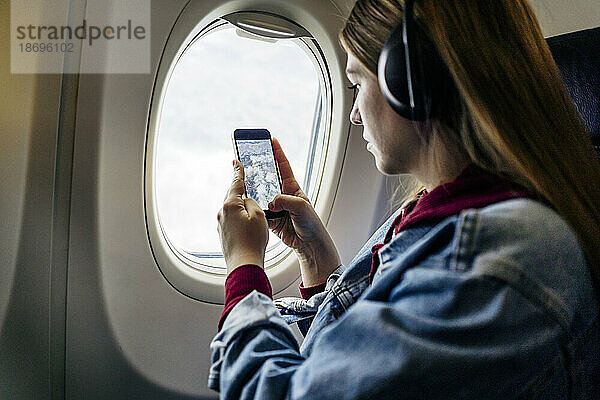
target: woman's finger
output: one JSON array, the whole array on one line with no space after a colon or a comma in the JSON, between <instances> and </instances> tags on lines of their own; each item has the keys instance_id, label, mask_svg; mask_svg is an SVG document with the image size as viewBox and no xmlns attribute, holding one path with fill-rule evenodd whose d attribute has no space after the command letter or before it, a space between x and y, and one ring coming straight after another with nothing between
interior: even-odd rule
<instances>
[{"instance_id":1,"label":"woman's finger","mask_svg":"<svg viewBox=\"0 0 600 400\"><path fill-rule=\"evenodd\" d=\"M229 189L226 197L226 201L231 200L237 199L241 200L244 193L245 193L244 178L244 169L242 164L238 160L234 160L233 163L234 173L234 177L231 185Z\"/></svg>"},{"instance_id":2,"label":"woman's finger","mask_svg":"<svg viewBox=\"0 0 600 400\"><path fill-rule=\"evenodd\" d=\"M311 204L306 200L300 197L290 195L280 194L275 197L271 203L269 203L269 210L276 212L284 210L288 211L292 215L300 215L305 212L306 208Z\"/></svg>"},{"instance_id":3,"label":"woman's finger","mask_svg":"<svg viewBox=\"0 0 600 400\"><path fill-rule=\"evenodd\" d=\"M256 202L256 201L250 198L246 198L245 200L244 198L245 207L249 216L253 217L254 216L263 216L261 217L265 219L264 212Z\"/></svg>"},{"instance_id":4,"label":"woman's finger","mask_svg":"<svg viewBox=\"0 0 600 400\"><path fill-rule=\"evenodd\" d=\"M283 188L282 189L284 193L291 194L295 193L300 190L300 186L295 179L290 165L288 160L283 151L280 144L276 138L272 138L273 146L274 150L274 154L278 164L281 176Z\"/></svg>"}]
</instances>

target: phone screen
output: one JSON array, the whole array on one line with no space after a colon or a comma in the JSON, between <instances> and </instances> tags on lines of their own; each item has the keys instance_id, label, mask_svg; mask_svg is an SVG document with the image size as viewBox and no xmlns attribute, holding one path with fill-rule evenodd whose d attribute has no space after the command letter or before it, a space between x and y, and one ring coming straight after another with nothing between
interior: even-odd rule
<instances>
[{"instance_id":1,"label":"phone screen","mask_svg":"<svg viewBox=\"0 0 600 400\"><path fill-rule=\"evenodd\" d=\"M281 187L279 177L272 146L270 138L264 139L251 139L235 140L238 156L244 167L245 177L246 195L256 201L263 210L268 210L268 203L273 200L275 196L281 193Z\"/></svg>"}]
</instances>

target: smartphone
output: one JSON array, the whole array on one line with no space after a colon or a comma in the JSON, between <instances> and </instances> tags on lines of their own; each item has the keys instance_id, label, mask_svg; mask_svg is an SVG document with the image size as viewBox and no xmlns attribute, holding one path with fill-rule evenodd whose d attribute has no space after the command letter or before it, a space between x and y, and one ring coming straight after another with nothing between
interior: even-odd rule
<instances>
[{"instance_id":1,"label":"smartphone","mask_svg":"<svg viewBox=\"0 0 600 400\"><path fill-rule=\"evenodd\" d=\"M277 195L282 193L282 187L281 178L278 165L274 155L270 132L266 129L236 129L233 134L234 147L237 159L241 162L244 167L245 177L245 186L246 196L255 200L264 212L267 219L271 219L280 218L286 215L288 211L273 212L268 209L268 203L272 201Z\"/></svg>"}]
</instances>

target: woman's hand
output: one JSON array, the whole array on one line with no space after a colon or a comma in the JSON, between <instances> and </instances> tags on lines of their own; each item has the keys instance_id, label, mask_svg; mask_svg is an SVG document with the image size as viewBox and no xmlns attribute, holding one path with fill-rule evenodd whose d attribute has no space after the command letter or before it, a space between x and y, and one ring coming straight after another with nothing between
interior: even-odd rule
<instances>
[{"instance_id":1,"label":"woman's hand","mask_svg":"<svg viewBox=\"0 0 600 400\"><path fill-rule=\"evenodd\" d=\"M284 194L276 196L274 200L269 204L269 210L277 212L283 210L289 211L285 217L268 221L269 227L285 244L295 250L300 262L303 283L305 287L325 282L330 273L341 264L339 255L334 243L322 222L312 206L307 196L303 193L294 177L288 161L278 141L273 138L273 144L281 175Z\"/></svg>"},{"instance_id":2,"label":"woman's hand","mask_svg":"<svg viewBox=\"0 0 600 400\"><path fill-rule=\"evenodd\" d=\"M236 268L245 264L255 264L264 269L264 260L265 252L268 241L268 227L264 212L254 200L250 198L243 199L242 197L245 192L244 179L244 170L242 164L234 159L234 178L222 208L217 214L218 228L223 253L226 262L228 275Z\"/></svg>"}]
</instances>

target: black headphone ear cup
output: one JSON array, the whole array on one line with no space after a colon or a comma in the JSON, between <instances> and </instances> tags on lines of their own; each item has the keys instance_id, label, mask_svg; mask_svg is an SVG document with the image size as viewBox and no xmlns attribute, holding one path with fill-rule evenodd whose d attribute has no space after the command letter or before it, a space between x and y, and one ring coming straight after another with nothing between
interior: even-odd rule
<instances>
[{"instance_id":1,"label":"black headphone ear cup","mask_svg":"<svg viewBox=\"0 0 600 400\"><path fill-rule=\"evenodd\" d=\"M412 43L409 43L409 49L411 56L412 74L412 78L414 108L411 109L410 95L408 86L408 82L405 53L405 48L403 40L403 23L399 23L395 28L386 41L378 61L378 78L381 89L386 99L392 108L400 115L405 118L412 120L424 120L426 117L426 106L424 97L427 95L425 87L421 86L422 78L422 66L419 60L413 60L420 57Z\"/></svg>"},{"instance_id":2,"label":"black headphone ear cup","mask_svg":"<svg viewBox=\"0 0 600 400\"><path fill-rule=\"evenodd\" d=\"M460 96L457 90L450 72L442 60L434 45L414 23L411 17L413 6L413 0L405 0L405 11L402 22L393 29L384 45L378 61L378 78L380 87L384 96L390 105L399 115L410 120L421 121L433 118L442 120L450 115L455 114L460 102Z\"/></svg>"},{"instance_id":3,"label":"black headphone ear cup","mask_svg":"<svg viewBox=\"0 0 600 400\"><path fill-rule=\"evenodd\" d=\"M433 44L424 36L417 31L413 30L409 46L411 61L414 109L411 108L403 35L402 22L392 32L386 41L378 61L378 77L380 89L390 106L401 116L410 120L423 121L429 118L441 118L449 110L456 109L456 104L458 93L449 71L434 48Z\"/></svg>"},{"instance_id":4,"label":"black headphone ear cup","mask_svg":"<svg viewBox=\"0 0 600 400\"><path fill-rule=\"evenodd\" d=\"M402 34L403 36L402 22L396 26L386 41L378 61L378 78L380 87L386 99L392 108L399 114L405 118L412 119L412 113L410 105L410 98L408 88L405 53Z\"/></svg>"}]
</instances>

